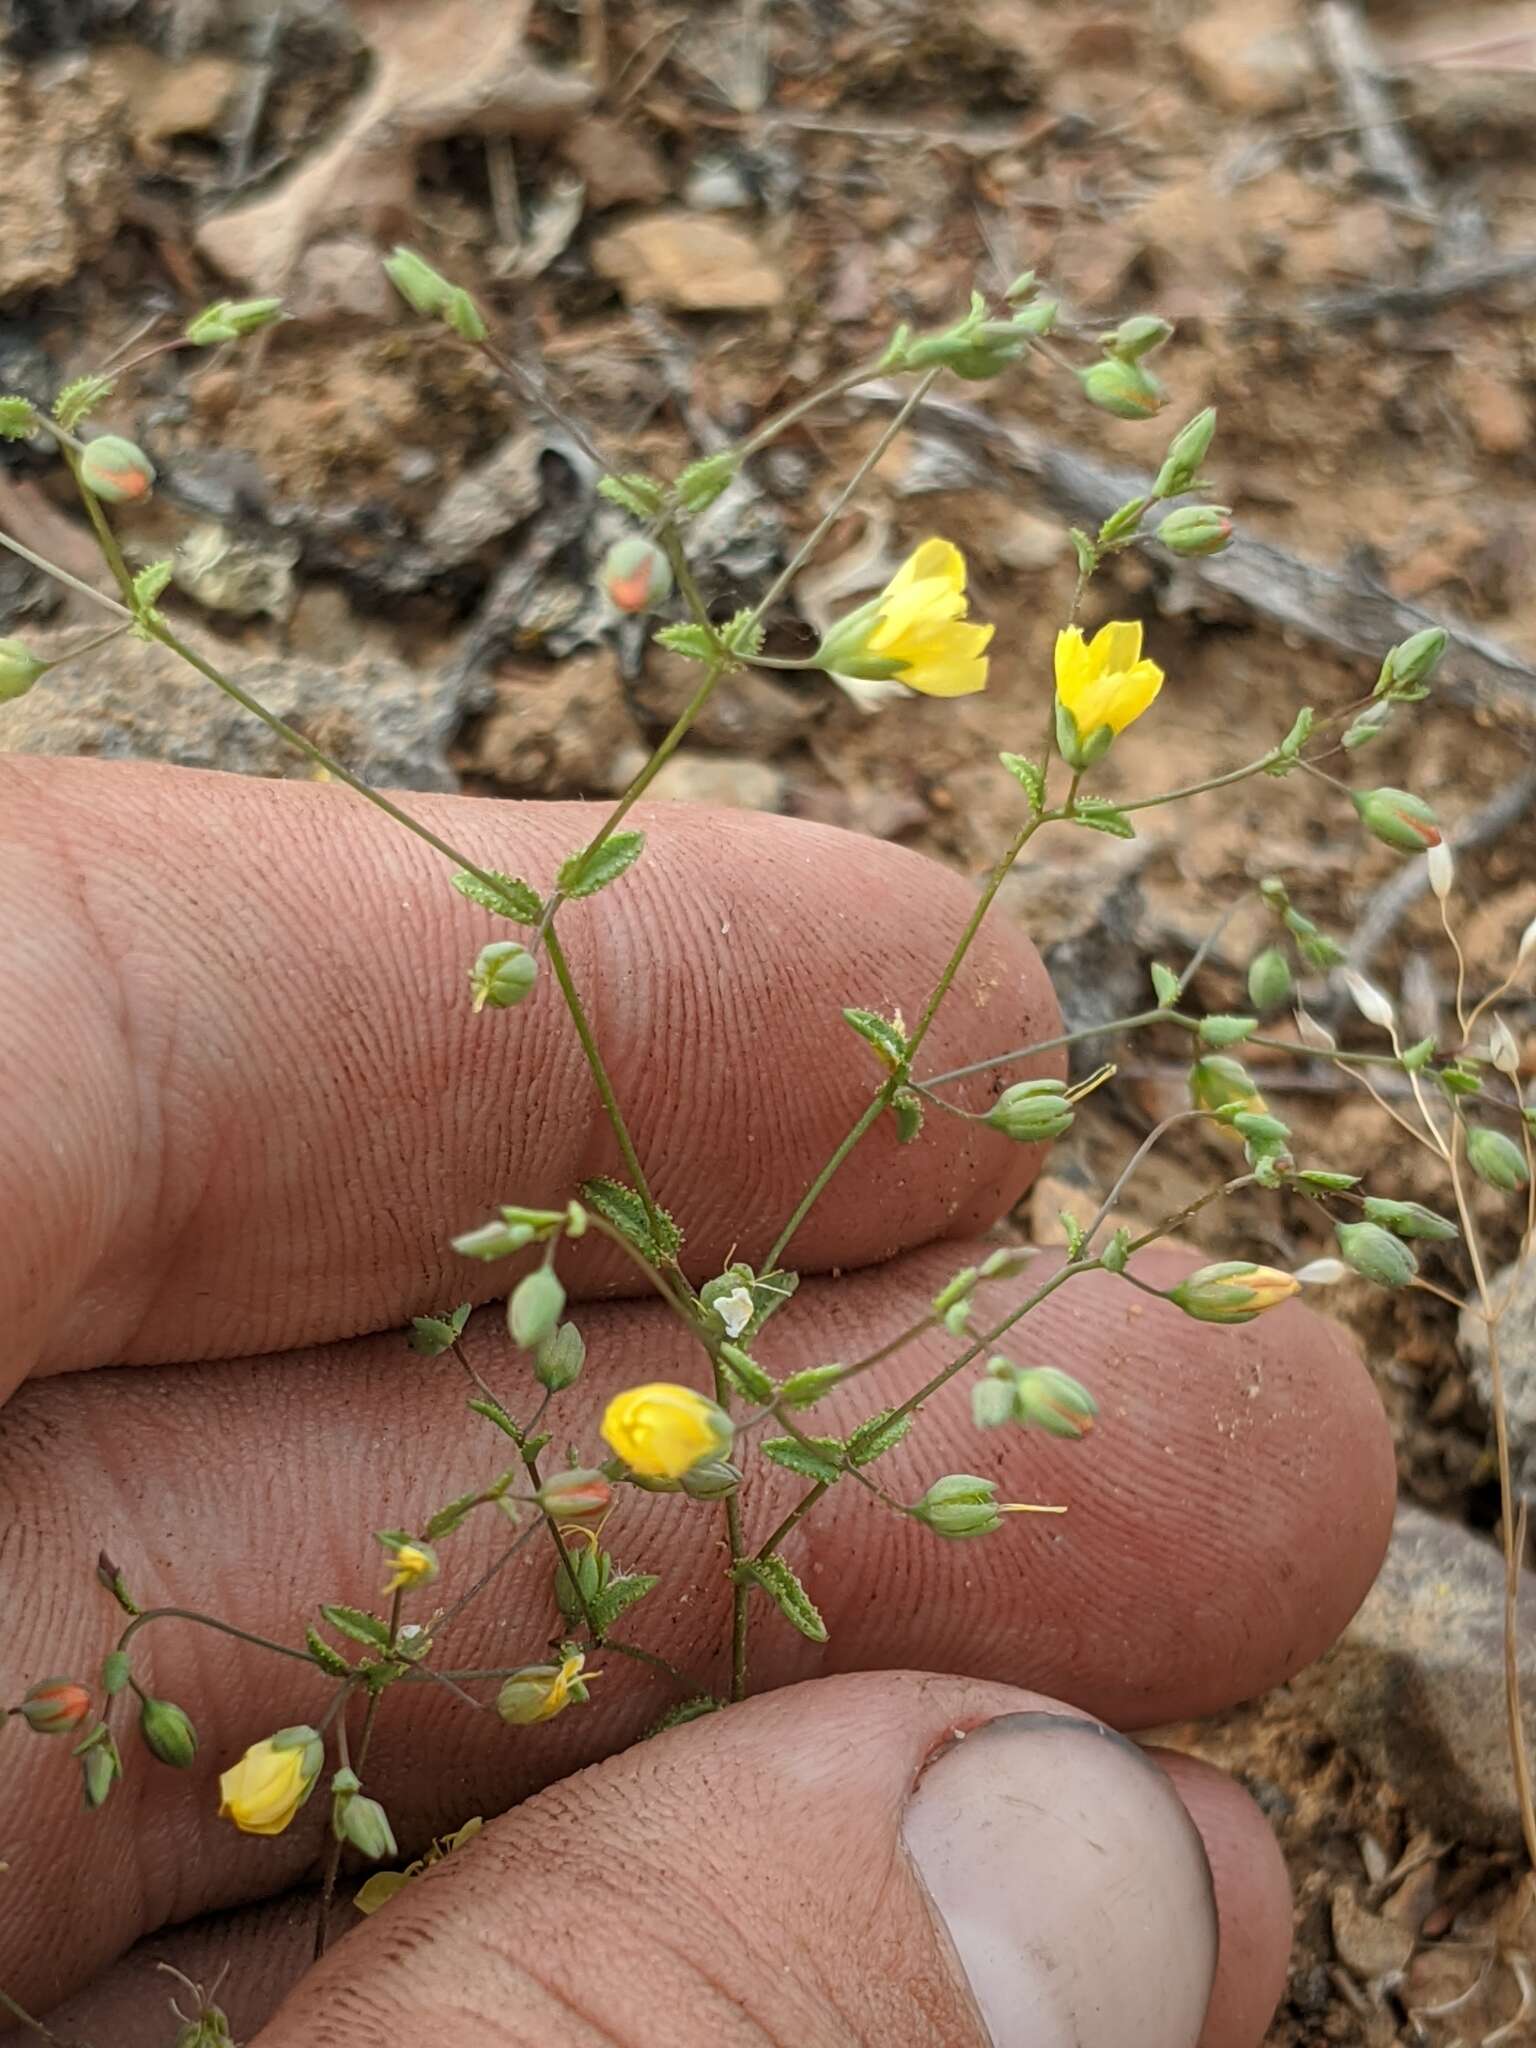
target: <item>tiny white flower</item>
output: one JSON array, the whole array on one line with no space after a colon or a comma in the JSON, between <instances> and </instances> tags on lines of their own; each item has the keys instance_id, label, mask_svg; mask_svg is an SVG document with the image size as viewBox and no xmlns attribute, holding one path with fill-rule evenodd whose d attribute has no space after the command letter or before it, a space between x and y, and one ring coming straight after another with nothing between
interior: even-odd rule
<instances>
[{"instance_id":1,"label":"tiny white flower","mask_svg":"<svg viewBox=\"0 0 1536 2048\"><path fill-rule=\"evenodd\" d=\"M1489 1055L1496 1069L1507 1076L1518 1074L1520 1062L1519 1050L1515 1038L1502 1018L1495 1016L1491 1022L1489 1040Z\"/></svg>"},{"instance_id":2,"label":"tiny white flower","mask_svg":"<svg viewBox=\"0 0 1536 2048\"><path fill-rule=\"evenodd\" d=\"M1394 1008L1386 994L1364 977L1347 969L1343 975L1344 982L1357 1008L1366 1019L1384 1029L1392 1030L1395 1020Z\"/></svg>"},{"instance_id":3,"label":"tiny white flower","mask_svg":"<svg viewBox=\"0 0 1536 2048\"><path fill-rule=\"evenodd\" d=\"M751 1293L743 1285L714 1300L714 1309L732 1341L739 1337L754 1315L754 1303Z\"/></svg>"},{"instance_id":4,"label":"tiny white flower","mask_svg":"<svg viewBox=\"0 0 1536 2048\"><path fill-rule=\"evenodd\" d=\"M1454 881L1454 859L1450 845L1443 840L1428 849L1426 859L1430 887L1438 900L1443 903L1449 897Z\"/></svg>"},{"instance_id":5,"label":"tiny white flower","mask_svg":"<svg viewBox=\"0 0 1536 2048\"><path fill-rule=\"evenodd\" d=\"M1325 1256L1314 1260L1296 1270L1293 1277L1304 1285L1332 1285L1348 1277L1349 1269L1339 1258Z\"/></svg>"}]
</instances>

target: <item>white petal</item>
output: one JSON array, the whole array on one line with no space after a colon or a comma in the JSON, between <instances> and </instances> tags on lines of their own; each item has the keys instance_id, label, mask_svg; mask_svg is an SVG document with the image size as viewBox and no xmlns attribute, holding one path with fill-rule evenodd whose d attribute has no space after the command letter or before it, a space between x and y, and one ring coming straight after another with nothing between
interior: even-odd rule
<instances>
[{"instance_id":1,"label":"white petal","mask_svg":"<svg viewBox=\"0 0 1536 2048\"><path fill-rule=\"evenodd\" d=\"M1382 1028L1391 1030L1395 1022L1395 1013L1391 1002L1385 993L1364 977L1347 969L1342 977L1357 1008L1366 1019Z\"/></svg>"},{"instance_id":2,"label":"white petal","mask_svg":"<svg viewBox=\"0 0 1536 2048\"><path fill-rule=\"evenodd\" d=\"M1443 903L1449 897L1454 881L1454 859L1450 845L1443 840L1427 850L1426 858L1430 887L1438 900Z\"/></svg>"},{"instance_id":3,"label":"white petal","mask_svg":"<svg viewBox=\"0 0 1536 2048\"><path fill-rule=\"evenodd\" d=\"M1520 1062L1519 1050L1515 1039L1504 1020L1496 1015L1491 1022L1489 1041L1489 1054L1493 1064L1499 1071L1507 1076L1518 1074Z\"/></svg>"},{"instance_id":4,"label":"white petal","mask_svg":"<svg viewBox=\"0 0 1536 2048\"><path fill-rule=\"evenodd\" d=\"M1295 1271L1293 1277L1303 1285L1332 1285L1348 1277L1350 1269L1337 1257L1325 1256L1312 1261Z\"/></svg>"},{"instance_id":5,"label":"white petal","mask_svg":"<svg viewBox=\"0 0 1536 2048\"><path fill-rule=\"evenodd\" d=\"M736 1339L751 1320L754 1312L754 1303L751 1293L744 1287L740 1287L715 1300L713 1305L731 1340Z\"/></svg>"}]
</instances>

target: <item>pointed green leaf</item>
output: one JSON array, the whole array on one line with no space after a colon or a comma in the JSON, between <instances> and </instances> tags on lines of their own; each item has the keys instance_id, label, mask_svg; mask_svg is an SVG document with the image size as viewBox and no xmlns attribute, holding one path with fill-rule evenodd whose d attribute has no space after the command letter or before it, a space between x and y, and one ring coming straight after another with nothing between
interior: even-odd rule
<instances>
[{"instance_id":1,"label":"pointed green leaf","mask_svg":"<svg viewBox=\"0 0 1536 2048\"><path fill-rule=\"evenodd\" d=\"M1081 796L1076 800L1070 815L1070 821L1121 839L1129 840L1135 837L1135 830L1128 816L1107 799Z\"/></svg>"},{"instance_id":2,"label":"pointed green leaf","mask_svg":"<svg viewBox=\"0 0 1536 2048\"><path fill-rule=\"evenodd\" d=\"M733 1575L739 1583L755 1583L764 1589L795 1628L812 1641L826 1642L827 1631L821 1616L792 1569L780 1555L773 1553L766 1557L744 1559L734 1567Z\"/></svg>"},{"instance_id":3,"label":"pointed green leaf","mask_svg":"<svg viewBox=\"0 0 1536 2048\"><path fill-rule=\"evenodd\" d=\"M914 1418L911 1413L897 1416L888 1410L872 1416L852 1432L846 1441L845 1450L849 1463L862 1467L874 1461L900 1443L912 1426Z\"/></svg>"},{"instance_id":4,"label":"pointed green leaf","mask_svg":"<svg viewBox=\"0 0 1536 2048\"><path fill-rule=\"evenodd\" d=\"M589 1604L593 1625L600 1640L605 1636L615 1623L628 1609L647 1596L659 1582L658 1575L648 1574L618 1573L612 1575Z\"/></svg>"},{"instance_id":5,"label":"pointed green leaf","mask_svg":"<svg viewBox=\"0 0 1536 2048\"><path fill-rule=\"evenodd\" d=\"M596 486L598 493L644 522L660 512L664 501L664 487L657 481L642 473L633 472L602 477Z\"/></svg>"},{"instance_id":6,"label":"pointed green leaf","mask_svg":"<svg viewBox=\"0 0 1536 2048\"><path fill-rule=\"evenodd\" d=\"M358 1642L379 1648L387 1646L390 1633L385 1622L376 1616L346 1604L322 1604L320 1610L323 1617L337 1632Z\"/></svg>"},{"instance_id":7,"label":"pointed green leaf","mask_svg":"<svg viewBox=\"0 0 1536 2048\"><path fill-rule=\"evenodd\" d=\"M37 430L38 422L37 412L30 400L20 395L8 394L0 397L0 439L18 440L27 438Z\"/></svg>"},{"instance_id":8,"label":"pointed green leaf","mask_svg":"<svg viewBox=\"0 0 1536 2048\"><path fill-rule=\"evenodd\" d=\"M1200 1022L1198 1036L1202 1043L1217 1047L1222 1047L1241 1042L1258 1029L1258 1019L1230 1014L1217 1014L1205 1017Z\"/></svg>"},{"instance_id":9,"label":"pointed green leaf","mask_svg":"<svg viewBox=\"0 0 1536 2048\"><path fill-rule=\"evenodd\" d=\"M1170 969L1160 962L1152 962L1150 969L1150 975L1159 1007L1165 1009L1173 1007L1177 1002L1181 993L1179 977Z\"/></svg>"},{"instance_id":10,"label":"pointed green leaf","mask_svg":"<svg viewBox=\"0 0 1536 2048\"><path fill-rule=\"evenodd\" d=\"M718 1359L723 1372L738 1392L748 1399L765 1406L774 1400L777 1389L773 1378L738 1345L727 1342L719 1346Z\"/></svg>"},{"instance_id":11,"label":"pointed green leaf","mask_svg":"<svg viewBox=\"0 0 1536 2048\"><path fill-rule=\"evenodd\" d=\"M777 1465L813 1481L828 1485L835 1483L841 1476L841 1468L836 1458L841 1446L836 1438L809 1439L804 1443L794 1437L779 1437L765 1440L761 1447L764 1456Z\"/></svg>"},{"instance_id":12,"label":"pointed green leaf","mask_svg":"<svg viewBox=\"0 0 1536 2048\"><path fill-rule=\"evenodd\" d=\"M683 657L704 663L716 660L718 651L716 642L710 630L696 623L679 623L659 628L653 637L656 643Z\"/></svg>"},{"instance_id":13,"label":"pointed green leaf","mask_svg":"<svg viewBox=\"0 0 1536 2048\"><path fill-rule=\"evenodd\" d=\"M88 374L71 380L59 392L53 404L54 417L63 428L72 431L100 404L114 391L116 380L112 377Z\"/></svg>"},{"instance_id":14,"label":"pointed green leaf","mask_svg":"<svg viewBox=\"0 0 1536 2048\"><path fill-rule=\"evenodd\" d=\"M489 869L493 886L489 886L477 876L461 870L452 877L452 884L458 892L487 910L521 924L536 924L542 915L543 905L538 893L525 880Z\"/></svg>"},{"instance_id":15,"label":"pointed green leaf","mask_svg":"<svg viewBox=\"0 0 1536 2048\"><path fill-rule=\"evenodd\" d=\"M924 1121L924 1106L920 1097L912 1089L904 1088L897 1091L892 1099L891 1108L896 1120L898 1142L905 1145L914 1141L921 1133Z\"/></svg>"},{"instance_id":16,"label":"pointed green leaf","mask_svg":"<svg viewBox=\"0 0 1536 2048\"><path fill-rule=\"evenodd\" d=\"M659 1235L653 1236L644 1203L636 1192L623 1183L604 1175L583 1181L580 1191L583 1200L616 1229L651 1263L658 1266L673 1261L682 1245L682 1234L671 1215L658 1205L655 1211Z\"/></svg>"},{"instance_id":17,"label":"pointed green leaf","mask_svg":"<svg viewBox=\"0 0 1536 2048\"><path fill-rule=\"evenodd\" d=\"M619 878L637 861L644 849L645 835L637 829L614 832L594 850L577 852L563 862L557 877L557 887L565 897L576 899L589 897Z\"/></svg>"},{"instance_id":18,"label":"pointed green leaf","mask_svg":"<svg viewBox=\"0 0 1536 2048\"><path fill-rule=\"evenodd\" d=\"M842 1013L845 1020L856 1033L872 1046L883 1064L892 1069L899 1067L906 1058L906 1036L896 1023L868 1010L846 1007Z\"/></svg>"},{"instance_id":19,"label":"pointed green leaf","mask_svg":"<svg viewBox=\"0 0 1536 2048\"><path fill-rule=\"evenodd\" d=\"M352 1674L352 1666L310 1625L306 1630L306 1646L315 1663L328 1675L337 1678L349 1678Z\"/></svg>"},{"instance_id":20,"label":"pointed green leaf","mask_svg":"<svg viewBox=\"0 0 1536 2048\"><path fill-rule=\"evenodd\" d=\"M1018 781L1028 797L1032 811L1038 814L1044 809L1045 801L1046 778L1043 769L1034 761L1016 753L1002 752L998 757L1003 767Z\"/></svg>"},{"instance_id":21,"label":"pointed green leaf","mask_svg":"<svg viewBox=\"0 0 1536 2048\"><path fill-rule=\"evenodd\" d=\"M645 1732L641 1739L646 1740L709 1714L723 1710L727 1703L707 1694L700 1694L678 1703L664 1712Z\"/></svg>"},{"instance_id":22,"label":"pointed green leaf","mask_svg":"<svg viewBox=\"0 0 1536 2048\"><path fill-rule=\"evenodd\" d=\"M688 513L697 513L712 503L728 488L736 473L740 459L738 452L732 447L688 465L677 478L674 490L679 505Z\"/></svg>"},{"instance_id":23,"label":"pointed green leaf","mask_svg":"<svg viewBox=\"0 0 1536 2048\"><path fill-rule=\"evenodd\" d=\"M1342 1192L1356 1185L1359 1179L1358 1175L1319 1169L1308 1169L1295 1173L1291 1179L1305 1187L1325 1192Z\"/></svg>"},{"instance_id":24,"label":"pointed green leaf","mask_svg":"<svg viewBox=\"0 0 1536 2048\"><path fill-rule=\"evenodd\" d=\"M779 1390L779 1398L782 1405L793 1408L809 1407L843 1382L847 1375L846 1364L834 1363L804 1369L785 1380Z\"/></svg>"}]
</instances>

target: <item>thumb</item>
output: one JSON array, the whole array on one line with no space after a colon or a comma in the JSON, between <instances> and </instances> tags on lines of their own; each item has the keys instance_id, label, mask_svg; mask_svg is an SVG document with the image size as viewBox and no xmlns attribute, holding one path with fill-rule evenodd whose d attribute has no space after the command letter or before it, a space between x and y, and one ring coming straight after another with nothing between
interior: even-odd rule
<instances>
[{"instance_id":1,"label":"thumb","mask_svg":"<svg viewBox=\"0 0 1536 2048\"><path fill-rule=\"evenodd\" d=\"M1013 1688L905 1673L825 1679L778 1692L661 1736L542 1792L411 1885L332 1951L260 2033L258 2048L429 2040L453 2048L549 2044L699 2048L728 2041L964 2048L1196 2048L1217 1970L1218 1910L1200 1834L1166 1776L1134 1746L1090 1719ZM1221 2048L1253 2048L1264 2022L1257 2014L1250 2029L1221 2028Z\"/></svg>"}]
</instances>

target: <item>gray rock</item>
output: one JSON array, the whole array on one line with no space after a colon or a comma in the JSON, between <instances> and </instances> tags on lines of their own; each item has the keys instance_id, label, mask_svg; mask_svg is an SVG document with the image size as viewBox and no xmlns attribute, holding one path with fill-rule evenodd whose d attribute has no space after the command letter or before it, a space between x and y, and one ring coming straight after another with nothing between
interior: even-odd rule
<instances>
[{"instance_id":1,"label":"gray rock","mask_svg":"<svg viewBox=\"0 0 1536 2048\"><path fill-rule=\"evenodd\" d=\"M726 679L714 692L692 729L691 740L699 745L770 760L802 737L827 708L828 696L816 678L803 688L788 688L758 671L745 670ZM671 725L697 689L702 673L698 664L654 645L647 650L644 677L635 695L642 710L659 724Z\"/></svg>"},{"instance_id":2,"label":"gray rock","mask_svg":"<svg viewBox=\"0 0 1536 2048\"><path fill-rule=\"evenodd\" d=\"M1532 1510L1536 1512L1536 1256L1503 1269L1490 1281L1490 1293L1498 1311L1497 1331L1510 1436L1512 1473L1516 1489ZM1492 1381L1489 1360L1488 1332L1475 1301L1463 1310L1459 1330L1460 1348L1469 1365L1472 1383L1489 1413L1492 1409Z\"/></svg>"},{"instance_id":3,"label":"gray rock","mask_svg":"<svg viewBox=\"0 0 1536 2048\"><path fill-rule=\"evenodd\" d=\"M1513 1847L1520 1838L1505 1711L1503 1672L1503 1562L1498 1550L1473 1532L1406 1502L1398 1507L1391 1547L1376 1585L1335 1648L1292 1683L1331 1734L1403 1795L1415 1819L1449 1840ZM1519 1627L1527 1739L1536 1746L1536 1585L1535 1581L1522 1589Z\"/></svg>"},{"instance_id":4,"label":"gray rock","mask_svg":"<svg viewBox=\"0 0 1536 2048\"><path fill-rule=\"evenodd\" d=\"M3 745L20 753L135 758L279 777L311 774L304 758L166 648L131 641L120 642L50 672L27 696L8 707ZM444 750L456 715L453 694L440 679L386 659L364 656L338 668L290 656L251 658L209 649L204 638L203 650L264 704L369 782L429 790L457 787ZM39 652L57 652L62 642L36 637Z\"/></svg>"},{"instance_id":5,"label":"gray rock","mask_svg":"<svg viewBox=\"0 0 1536 2048\"><path fill-rule=\"evenodd\" d=\"M504 439L486 460L461 474L444 493L421 530L423 542L442 566L453 566L468 559L489 541L502 535L537 509L541 496L539 461L545 437L535 429Z\"/></svg>"},{"instance_id":6,"label":"gray rock","mask_svg":"<svg viewBox=\"0 0 1536 2048\"><path fill-rule=\"evenodd\" d=\"M355 237L337 237L316 241L302 253L284 297L287 311L296 319L316 326L342 322L380 324L394 321L401 304L382 268L379 252L370 241Z\"/></svg>"},{"instance_id":7,"label":"gray rock","mask_svg":"<svg viewBox=\"0 0 1536 2048\"><path fill-rule=\"evenodd\" d=\"M721 754L695 754L683 752L673 756L656 776L647 794L651 800L668 800L773 812L782 809L785 793L784 776L769 764L746 757Z\"/></svg>"},{"instance_id":8,"label":"gray rock","mask_svg":"<svg viewBox=\"0 0 1536 2048\"><path fill-rule=\"evenodd\" d=\"M298 543L284 538L260 538L211 522L191 528L180 541L175 551L175 587L208 609L247 619L264 614L281 619L291 608L294 595L294 569L300 554Z\"/></svg>"},{"instance_id":9,"label":"gray rock","mask_svg":"<svg viewBox=\"0 0 1536 2048\"><path fill-rule=\"evenodd\" d=\"M471 734L464 759L468 770L517 795L547 798L592 796L608 792L613 758L634 749L644 759L624 698L613 653L607 649L558 664L501 662L493 672L488 710Z\"/></svg>"}]
</instances>

